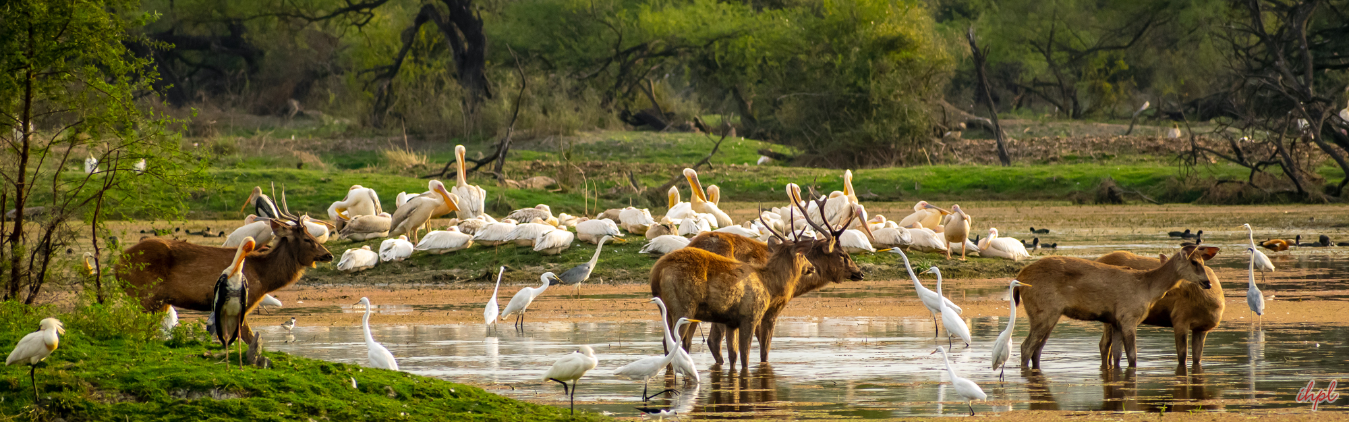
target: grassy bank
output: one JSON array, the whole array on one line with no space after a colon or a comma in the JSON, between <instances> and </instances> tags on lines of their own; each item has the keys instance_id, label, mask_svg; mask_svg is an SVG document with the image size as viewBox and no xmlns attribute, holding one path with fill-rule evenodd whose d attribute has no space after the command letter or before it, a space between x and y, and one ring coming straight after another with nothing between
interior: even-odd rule
<instances>
[{"instance_id":1,"label":"grassy bank","mask_svg":"<svg viewBox=\"0 0 1349 422\"><path fill-rule=\"evenodd\" d=\"M532 404L499 396L475 387L405 373L302 358L282 353L265 353L275 366L267 369L221 364L220 347L197 340L177 341L144 340L108 332L94 333L89 325L67 320L67 331L56 350L38 370L37 381L41 402L35 407L26 365L7 366L0 369L0 420L93 420L106 421L251 420L260 421L331 420L335 421L552 420L572 419L566 409ZM30 330L16 322L0 335L0 344L13 345ZM176 329L176 336L202 338L200 325ZM578 413L573 420L602 420L598 415ZM20 317L36 328L36 317ZM230 362L237 362L238 354L230 354Z\"/></svg>"}]
</instances>

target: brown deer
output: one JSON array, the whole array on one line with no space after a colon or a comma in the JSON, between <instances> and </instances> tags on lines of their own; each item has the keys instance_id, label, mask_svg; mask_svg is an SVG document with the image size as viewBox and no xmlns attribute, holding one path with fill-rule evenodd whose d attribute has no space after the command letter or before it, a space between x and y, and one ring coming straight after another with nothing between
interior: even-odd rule
<instances>
[{"instance_id":1,"label":"brown deer","mask_svg":"<svg viewBox=\"0 0 1349 422\"><path fill-rule=\"evenodd\" d=\"M1214 256L1219 250L1214 247L1192 246L1184 248L1159 267L1152 270L1133 270L1079 258L1054 256L1042 259L1024 268L1015 279L1037 287L1030 289L1017 288L1014 293L1017 302L1023 302L1030 321L1030 332L1021 346L1021 364L1024 369L1033 362L1033 369L1040 369L1041 353L1054 327L1063 316L1080 320L1110 323L1112 329L1121 331L1123 349L1128 355L1130 367L1137 367L1136 344L1136 327L1147 316L1150 309L1164 294L1185 281L1192 281L1207 290L1213 284L1210 273L1204 264L1205 260Z\"/></svg>"},{"instance_id":2,"label":"brown deer","mask_svg":"<svg viewBox=\"0 0 1349 422\"><path fill-rule=\"evenodd\" d=\"M843 229L835 230L831 227L816 230L831 234L825 239L817 240L805 238L794 243L797 252L804 254L815 268L814 273L802 277L790 297L778 298L771 303L754 334L758 340L761 362L767 362L777 318L791 299L819 289L831 283L838 283L845 280L860 281L865 275L847 253L840 248L835 247L833 240ZM733 234L717 232L706 232L693 238L688 247L703 249L722 256L749 263L764 265L768 260L768 243ZM727 334L727 327L714 323L708 334L708 346L718 364L723 363L720 351L721 341L726 338L729 359L734 360L735 348ZM850 218L857 218L855 212Z\"/></svg>"},{"instance_id":3,"label":"brown deer","mask_svg":"<svg viewBox=\"0 0 1349 422\"><path fill-rule=\"evenodd\" d=\"M1174 328L1178 365L1175 371L1182 376L1185 372L1188 333L1193 356L1193 373L1202 372L1201 362L1207 333L1220 324L1225 306L1222 286L1210 268L1206 268L1212 288L1204 289L1196 283L1184 282L1169 291L1153 305L1142 324ZM1136 255L1126 251L1117 251L1097 258L1097 262L1139 270L1152 270L1166 262L1165 254L1156 259ZM1122 344L1122 333L1114 330L1109 324L1105 324L1100 346L1103 367L1119 367L1123 348L1111 346Z\"/></svg>"},{"instance_id":4,"label":"brown deer","mask_svg":"<svg viewBox=\"0 0 1349 422\"><path fill-rule=\"evenodd\" d=\"M128 293L141 298L141 303L147 312L165 311L168 305L199 311L212 310L213 289L220 272L231 264L236 249L196 245L182 241L148 238L127 249L116 267L117 276L127 283ZM295 283L303 276L305 269L319 262L331 262L334 256L309 234L304 223L307 217L290 220L270 220L275 237L272 247L263 251L255 251L247 255L244 272L250 293L246 309L251 312L264 295ZM245 322L243 338L253 339L251 330Z\"/></svg>"},{"instance_id":5,"label":"brown deer","mask_svg":"<svg viewBox=\"0 0 1349 422\"><path fill-rule=\"evenodd\" d=\"M650 276L653 296L662 298L669 310L668 318L688 317L725 325L728 332L735 333L738 346L730 351L732 368L735 363L734 354L737 349L745 351L740 356L742 368L748 368L748 352L754 329L758 327L771 303L792 297L796 286L803 275L809 275L815 269L802 253L797 252L795 246L789 242L775 242L769 245L767 264L746 263L697 248L682 248L664 256L654 265ZM688 329L680 346L687 350L691 344L692 330Z\"/></svg>"}]
</instances>

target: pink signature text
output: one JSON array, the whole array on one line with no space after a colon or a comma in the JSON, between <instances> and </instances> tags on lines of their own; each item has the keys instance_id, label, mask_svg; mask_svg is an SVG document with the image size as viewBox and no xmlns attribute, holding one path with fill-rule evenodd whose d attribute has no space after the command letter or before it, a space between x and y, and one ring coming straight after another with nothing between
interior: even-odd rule
<instances>
[{"instance_id":1,"label":"pink signature text","mask_svg":"<svg viewBox=\"0 0 1349 422\"><path fill-rule=\"evenodd\" d=\"M1300 389L1296 397L1296 401L1300 403L1311 403L1313 411L1318 410L1319 403L1331 403L1335 401L1339 398L1339 394L1334 391L1337 385L1337 380L1332 380L1325 389L1315 389L1315 381L1311 379L1306 386Z\"/></svg>"}]
</instances>

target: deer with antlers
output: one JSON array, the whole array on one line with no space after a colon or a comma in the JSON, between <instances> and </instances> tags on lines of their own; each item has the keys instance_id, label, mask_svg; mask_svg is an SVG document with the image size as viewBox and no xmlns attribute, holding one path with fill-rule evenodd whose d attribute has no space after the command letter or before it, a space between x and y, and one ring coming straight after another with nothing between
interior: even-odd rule
<instances>
[{"instance_id":1,"label":"deer with antlers","mask_svg":"<svg viewBox=\"0 0 1349 422\"><path fill-rule=\"evenodd\" d=\"M735 345L729 351L732 369L736 362L736 350L745 351L738 356L743 369L747 368L750 342L769 309L775 306L779 308L793 296L802 277L813 275L815 268L793 241L774 231L774 240L766 244L766 260L762 263L744 262L699 248L682 248L664 256L653 266L650 278L653 296L662 298L669 310L668 318L688 317L724 325L725 331L736 339ZM688 328L680 346L687 350L691 344L692 328Z\"/></svg>"},{"instance_id":2,"label":"deer with antlers","mask_svg":"<svg viewBox=\"0 0 1349 422\"><path fill-rule=\"evenodd\" d=\"M845 280L858 281L863 280L864 274L847 253L837 246L836 239L855 218L860 218L861 210L854 208L849 217L849 221L837 228L830 226L828 221L821 221L825 226L821 227L812 220L807 220L817 232L826 235L822 240L804 237L804 231L791 233L794 247L807 258L815 268L814 272L801 278L790 296L777 298L769 306L759 325L753 332L759 343L760 361L767 362L777 318L791 299L819 289L831 283L839 283ZM762 265L768 263L768 244L751 238L722 232L707 232L693 238L688 247L703 249L716 254L744 262ZM729 360L735 361L737 348L733 340L737 333L728 333L727 327L721 324L713 324L707 338L708 346L718 364L723 362L720 351L722 339L726 340ZM798 208L803 212L799 185L789 184L786 191L794 206L788 209L789 221L794 218L794 213ZM824 200L815 200L818 206L823 206ZM788 237L774 233L776 238Z\"/></svg>"}]
</instances>

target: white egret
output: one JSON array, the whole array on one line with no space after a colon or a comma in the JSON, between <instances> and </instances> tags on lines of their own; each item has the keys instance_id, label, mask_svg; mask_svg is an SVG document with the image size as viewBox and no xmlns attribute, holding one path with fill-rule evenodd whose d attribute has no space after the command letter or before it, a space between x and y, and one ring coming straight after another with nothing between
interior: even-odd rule
<instances>
[{"instance_id":1,"label":"white egret","mask_svg":"<svg viewBox=\"0 0 1349 422\"><path fill-rule=\"evenodd\" d=\"M671 330L672 336L665 339L665 345L668 350L675 350L679 354L671 363L676 373L684 374L686 384L691 379L695 384L700 383L700 378L694 362L688 352L681 347L682 341L681 334L683 330L677 329ZM652 302L656 303L660 309L663 323L667 330L669 330L669 321L666 307L663 301L659 298L653 298Z\"/></svg>"},{"instance_id":2,"label":"white egret","mask_svg":"<svg viewBox=\"0 0 1349 422\"><path fill-rule=\"evenodd\" d=\"M1008 299L1011 310L1009 322L1006 327L999 335L993 346L992 355L993 362L992 369L1000 371L999 379L1002 380L1005 373L1005 364L1010 358L1010 352L1012 348L1011 337L1013 333L1017 315L1016 304L1014 297L1015 288L1019 286L1031 287L1031 285L1022 283L1017 280L1011 280L1009 288Z\"/></svg>"},{"instance_id":3,"label":"white egret","mask_svg":"<svg viewBox=\"0 0 1349 422\"><path fill-rule=\"evenodd\" d=\"M18 342L14 349L8 356L6 360L6 365L12 365L16 363L27 363L30 367L30 377L33 387L35 402L38 402L38 391L36 387L35 374L36 365L46 359L59 345L59 335L65 334L63 324L55 318L45 318L39 322L40 330L26 335Z\"/></svg>"},{"instance_id":4,"label":"white egret","mask_svg":"<svg viewBox=\"0 0 1349 422\"><path fill-rule=\"evenodd\" d=\"M971 339L969 328L961 317L952 309L946 306L946 299L941 302L942 325L946 328L948 335L948 346L951 345L951 337L954 335L960 337L965 343L968 349ZM942 278L939 269L934 266L923 273L931 272L935 274L937 278L936 286L937 286L936 294L944 299L942 295Z\"/></svg>"},{"instance_id":5,"label":"white egret","mask_svg":"<svg viewBox=\"0 0 1349 422\"><path fill-rule=\"evenodd\" d=\"M889 249L890 252L900 255L903 261L907 271L913 282L917 295L926 308L931 312L934 320L934 337L938 337L940 325L937 319L937 313L941 312L943 305L952 309L958 314L963 313L963 310L948 299L929 289L923 286L911 267L906 255L900 249Z\"/></svg>"},{"instance_id":6,"label":"white egret","mask_svg":"<svg viewBox=\"0 0 1349 422\"><path fill-rule=\"evenodd\" d=\"M1265 298L1255 283L1254 276L1256 260L1255 253L1259 253L1253 248L1248 248L1248 251L1252 252L1252 256L1248 275L1249 281L1247 295L1247 302L1250 309L1259 317L1263 316L1265 305Z\"/></svg>"},{"instance_id":7,"label":"white egret","mask_svg":"<svg viewBox=\"0 0 1349 422\"><path fill-rule=\"evenodd\" d=\"M1256 248L1256 244L1253 239L1253 228L1247 223L1242 226L1248 230L1248 239L1250 243L1249 249L1251 249L1254 253L1253 259L1254 263L1254 269L1259 270L1262 274L1262 281L1264 281L1264 272L1275 272L1275 267L1270 259L1264 254Z\"/></svg>"},{"instance_id":8,"label":"white egret","mask_svg":"<svg viewBox=\"0 0 1349 422\"><path fill-rule=\"evenodd\" d=\"M570 396L571 412L574 416L574 399L577 382L590 370L595 368L598 363L593 351L589 346L582 345L576 352L563 357L557 361L553 365L543 376L543 381L556 381L564 386L564 395ZM569 392L567 381L572 381Z\"/></svg>"},{"instance_id":9,"label":"white egret","mask_svg":"<svg viewBox=\"0 0 1349 422\"><path fill-rule=\"evenodd\" d=\"M630 363L619 368L614 371L615 376L632 380L640 379L644 381L644 387L642 395L644 401L648 401L654 396L677 390L667 389L648 396L647 394L650 379L679 356L678 348L670 348L665 355L646 357ZM701 322L700 320L692 320L681 317L674 329L679 331L685 324ZM664 338L672 339L668 326L664 331ZM662 326L666 325L663 320Z\"/></svg>"},{"instance_id":10,"label":"white egret","mask_svg":"<svg viewBox=\"0 0 1349 422\"><path fill-rule=\"evenodd\" d=\"M513 296L503 311L501 318L502 320L518 313L517 320L514 324L517 330L523 330L523 320L525 312L534 299L540 295L554 282L559 279L551 272L545 272L541 277L542 284L539 288L524 287Z\"/></svg>"},{"instance_id":11,"label":"white egret","mask_svg":"<svg viewBox=\"0 0 1349 422\"><path fill-rule=\"evenodd\" d=\"M504 274L504 266L500 266L499 272L494 290L490 299L487 303L484 312L484 318L485 324L494 327L500 311L498 304L497 297L502 277Z\"/></svg>"},{"instance_id":12,"label":"white egret","mask_svg":"<svg viewBox=\"0 0 1349 422\"><path fill-rule=\"evenodd\" d=\"M365 312L363 319L363 329L365 341L368 351L369 365L375 368L388 369L398 371L399 367L392 353L386 348L374 340L370 330L369 321L372 311L372 305L367 297L363 297L355 304L364 306Z\"/></svg>"},{"instance_id":13,"label":"white egret","mask_svg":"<svg viewBox=\"0 0 1349 422\"><path fill-rule=\"evenodd\" d=\"M952 384L956 391L967 403L971 412L971 417L975 414L971 404L973 400L987 401L987 396L977 384L970 380L958 376L953 369L950 363L945 349L938 346L933 353L941 352L944 363Z\"/></svg>"}]
</instances>

